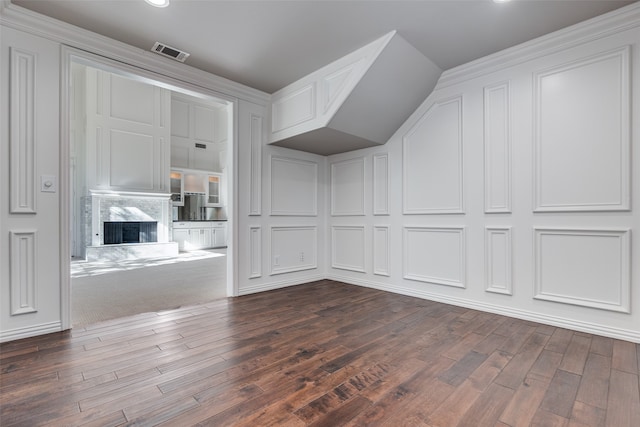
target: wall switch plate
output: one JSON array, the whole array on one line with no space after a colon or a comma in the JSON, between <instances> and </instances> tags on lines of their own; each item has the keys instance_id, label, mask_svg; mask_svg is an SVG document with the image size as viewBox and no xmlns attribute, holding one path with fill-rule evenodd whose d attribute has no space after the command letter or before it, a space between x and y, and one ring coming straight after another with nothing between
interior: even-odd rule
<instances>
[{"instance_id":1,"label":"wall switch plate","mask_svg":"<svg viewBox=\"0 0 640 427\"><path fill-rule=\"evenodd\" d=\"M42 175L41 178L41 192L50 192L54 193L57 192L57 178L56 176L48 175Z\"/></svg>"}]
</instances>

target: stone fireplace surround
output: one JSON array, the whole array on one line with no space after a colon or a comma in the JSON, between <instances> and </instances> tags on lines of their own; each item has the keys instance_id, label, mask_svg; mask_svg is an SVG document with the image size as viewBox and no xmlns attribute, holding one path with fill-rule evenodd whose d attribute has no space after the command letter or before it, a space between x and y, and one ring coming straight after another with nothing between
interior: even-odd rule
<instances>
[{"instance_id":1,"label":"stone fireplace surround","mask_svg":"<svg viewBox=\"0 0 640 427\"><path fill-rule=\"evenodd\" d=\"M90 261L132 259L178 256L178 244L171 241L171 209L170 194L152 193L100 191L92 190L86 200L85 225L86 260ZM157 241L144 243L104 244L104 222L157 222Z\"/></svg>"}]
</instances>

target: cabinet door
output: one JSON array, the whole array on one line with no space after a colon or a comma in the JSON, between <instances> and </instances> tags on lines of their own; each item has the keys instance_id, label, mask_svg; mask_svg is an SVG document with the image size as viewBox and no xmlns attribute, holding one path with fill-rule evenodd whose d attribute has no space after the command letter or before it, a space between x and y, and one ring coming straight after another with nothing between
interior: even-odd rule
<instances>
[{"instance_id":1,"label":"cabinet door","mask_svg":"<svg viewBox=\"0 0 640 427\"><path fill-rule=\"evenodd\" d=\"M187 243L190 242L190 234L188 229L177 229L173 228L173 241L178 243L179 249L181 251L188 250L188 246Z\"/></svg>"},{"instance_id":2,"label":"cabinet door","mask_svg":"<svg viewBox=\"0 0 640 427\"><path fill-rule=\"evenodd\" d=\"M221 205L220 200L220 176L216 174L210 174L207 176L206 189L206 206L216 207Z\"/></svg>"},{"instance_id":3,"label":"cabinet door","mask_svg":"<svg viewBox=\"0 0 640 427\"><path fill-rule=\"evenodd\" d=\"M214 247L218 248L227 246L226 241L226 226L224 227L217 227L213 229L213 238L214 236L213 247Z\"/></svg>"},{"instance_id":4,"label":"cabinet door","mask_svg":"<svg viewBox=\"0 0 640 427\"><path fill-rule=\"evenodd\" d=\"M170 185L171 199L173 203L173 206L184 206L184 174L179 171L171 171L170 176Z\"/></svg>"}]
</instances>

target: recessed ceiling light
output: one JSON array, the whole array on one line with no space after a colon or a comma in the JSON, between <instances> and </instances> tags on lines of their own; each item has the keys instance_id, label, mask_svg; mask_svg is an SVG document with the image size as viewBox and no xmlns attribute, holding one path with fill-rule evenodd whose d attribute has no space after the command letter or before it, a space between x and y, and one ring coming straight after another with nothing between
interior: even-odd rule
<instances>
[{"instance_id":1,"label":"recessed ceiling light","mask_svg":"<svg viewBox=\"0 0 640 427\"><path fill-rule=\"evenodd\" d=\"M493 0L493 2L498 3L506 3L510 1L511 0Z\"/></svg>"},{"instance_id":2,"label":"recessed ceiling light","mask_svg":"<svg viewBox=\"0 0 640 427\"><path fill-rule=\"evenodd\" d=\"M161 8L169 6L169 0L146 0L144 1L153 6Z\"/></svg>"}]
</instances>

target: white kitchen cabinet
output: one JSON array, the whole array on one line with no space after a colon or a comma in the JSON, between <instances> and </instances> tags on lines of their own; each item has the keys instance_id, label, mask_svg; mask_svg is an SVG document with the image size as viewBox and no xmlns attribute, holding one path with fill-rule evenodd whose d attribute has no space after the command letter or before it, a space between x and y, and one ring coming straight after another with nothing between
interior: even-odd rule
<instances>
[{"instance_id":1,"label":"white kitchen cabinet","mask_svg":"<svg viewBox=\"0 0 640 427\"><path fill-rule=\"evenodd\" d=\"M208 207L218 207L222 206L221 196L220 192L221 188L221 175L217 174L208 174L206 178L206 200L205 205Z\"/></svg>"},{"instance_id":2,"label":"white kitchen cabinet","mask_svg":"<svg viewBox=\"0 0 640 427\"><path fill-rule=\"evenodd\" d=\"M212 246L215 248L227 247L227 223L215 223L211 230L212 242Z\"/></svg>"},{"instance_id":3,"label":"white kitchen cabinet","mask_svg":"<svg viewBox=\"0 0 640 427\"><path fill-rule=\"evenodd\" d=\"M179 251L185 251L210 248L226 247L226 230L227 226L226 222L200 221L186 221L184 222L174 222L173 229L173 240L178 243Z\"/></svg>"},{"instance_id":4,"label":"white kitchen cabinet","mask_svg":"<svg viewBox=\"0 0 640 427\"><path fill-rule=\"evenodd\" d=\"M172 170L170 174L170 185L171 199L173 203L173 206L184 206L184 172L176 170Z\"/></svg>"}]
</instances>

